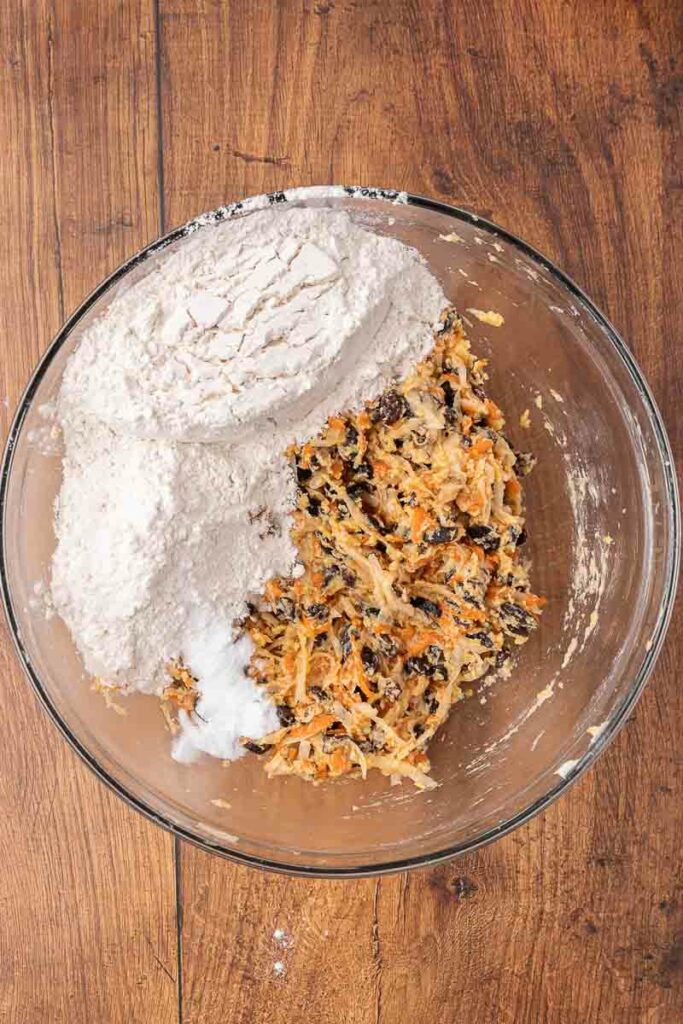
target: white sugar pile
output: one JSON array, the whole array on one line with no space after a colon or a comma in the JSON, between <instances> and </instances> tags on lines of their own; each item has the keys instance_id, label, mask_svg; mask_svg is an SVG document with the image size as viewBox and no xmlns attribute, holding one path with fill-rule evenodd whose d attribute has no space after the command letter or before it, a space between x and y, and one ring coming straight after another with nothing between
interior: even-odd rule
<instances>
[{"instance_id":1,"label":"white sugar pile","mask_svg":"<svg viewBox=\"0 0 683 1024\"><path fill-rule=\"evenodd\" d=\"M64 441L63 481L56 508L57 545L52 564L51 599L70 630L88 671L109 683L146 692L161 692L167 662L180 657L197 678L200 693L195 716L182 715L183 732L175 753L186 760L202 750L222 758L238 757L240 735L257 737L276 727L274 708L244 674L252 651L249 638L236 636L234 625L246 613L246 602L272 575L296 572L296 552L289 538L287 513L295 504L295 481L283 453L289 443L315 435L329 415L363 405L429 350L434 326L446 301L439 285L415 252L394 239L368 232L343 212L274 208L201 229L159 257L158 265L144 278L116 296L105 313L88 329L66 368L56 410Z\"/></svg>"}]
</instances>

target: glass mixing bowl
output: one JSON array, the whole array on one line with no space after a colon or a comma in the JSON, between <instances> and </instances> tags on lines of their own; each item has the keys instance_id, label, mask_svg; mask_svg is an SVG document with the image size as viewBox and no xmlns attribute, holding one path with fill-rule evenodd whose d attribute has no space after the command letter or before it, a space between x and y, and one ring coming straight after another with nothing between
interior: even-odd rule
<instances>
[{"instance_id":1,"label":"glass mixing bowl","mask_svg":"<svg viewBox=\"0 0 683 1024\"><path fill-rule=\"evenodd\" d=\"M154 821L202 847L248 863L299 873L334 875L374 873L437 861L472 849L508 832L548 805L596 759L630 713L656 660L670 615L678 569L679 519L675 477L663 424L641 373L613 328L579 289L544 257L502 229L461 210L418 197L379 190L324 188L294 190L228 207L193 223L189 230L211 231L214 220L243 215L270 202L341 209L375 230L398 237L421 252L450 299L467 317L474 350L490 358L490 393L503 407L514 446L536 452L539 463L525 485L533 589L549 598L540 628L518 654L510 677L480 682L472 696L458 704L430 749L438 788L421 794L409 784L393 787L382 776L315 787L293 778L267 780L257 757L249 755L227 767L212 759L190 767L171 759L169 737L155 699L138 695L120 700L128 714L115 714L91 687L63 622L41 611L40 580L47 580L53 547L52 508L61 477L58 440L46 438L40 407L56 396L64 366L85 328L103 311L112 297L186 241L189 228L179 229L139 253L96 289L55 337L26 389L11 430L1 477L3 600L20 659L41 700L72 746L109 786ZM468 310L495 310L505 318L497 330ZM520 415L529 408L531 428L522 429Z\"/></svg>"}]
</instances>

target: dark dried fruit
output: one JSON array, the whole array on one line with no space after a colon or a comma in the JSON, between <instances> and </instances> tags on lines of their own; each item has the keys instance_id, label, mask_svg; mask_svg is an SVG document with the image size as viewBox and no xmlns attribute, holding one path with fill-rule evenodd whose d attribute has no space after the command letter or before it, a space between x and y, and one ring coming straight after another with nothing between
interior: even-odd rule
<instances>
[{"instance_id":1,"label":"dark dried fruit","mask_svg":"<svg viewBox=\"0 0 683 1024\"><path fill-rule=\"evenodd\" d=\"M471 389L473 394L481 401L486 401L486 395L484 391L480 386L476 385L472 385Z\"/></svg>"},{"instance_id":2,"label":"dark dried fruit","mask_svg":"<svg viewBox=\"0 0 683 1024\"><path fill-rule=\"evenodd\" d=\"M436 645L430 645L418 659L420 674L423 674L438 681L445 681L448 677L448 671L446 666L444 654L441 648Z\"/></svg>"},{"instance_id":3,"label":"dark dried fruit","mask_svg":"<svg viewBox=\"0 0 683 1024\"><path fill-rule=\"evenodd\" d=\"M426 691L424 696L424 700L430 714L434 714L440 709L440 703L436 695L432 692Z\"/></svg>"},{"instance_id":4,"label":"dark dried fruit","mask_svg":"<svg viewBox=\"0 0 683 1024\"><path fill-rule=\"evenodd\" d=\"M362 477L368 479L372 479L374 475L374 471L371 464L367 461L363 461L358 466L354 467L354 474L358 477Z\"/></svg>"},{"instance_id":5,"label":"dark dried fruit","mask_svg":"<svg viewBox=\"0 0 683 1024\"><path fill-rule=\"evenodd\" d=\"M295 720L295 715L291 708L288 705L280 704L276 706L276 711L280 725L284 728L291 726Z\"/></svg>"},{"instance_id":6,"label":"dark dried fruit","mask_svg":"<svg viewBox=\"0 0 683 1024\"><path fill-rule=\"evenodd\" d=\"M354 586L357 578L353 571L345 567L343 567L341 571L342 578L345 584L349 587Z\"/></svg>"},{"instance_id":7,"label":"dark dried fruit","mask_svg":"<svg viewBox=\"0 0 683 1024\"><path fill-rule=\"evenodd\" d=\"M438 681L444 681L447 677L447 672L440 648L435 648L441 655L441 660L434 660L430 657L428 652L422 655L409 658L404 662L403 669L405 675L424 675L430 678L434 678Z\"/></svg>"},{"instance_id":8,"label":"dark dried fruit","mask_svg":"<svg viewBox=\"0 0 683 1024\"><path fill-rule=\"evenodd\" d=\"M500 537L492 527L481 524L473 524L466 528L467 536L486 551L496 551L500 546Z\"/></svg>"},{"instance_id":9,"label":"dark dried fruit","mask_svg":"<svg viewBox=\"0 0 683 1024\"><path fill-rule=\"evenodd\" d=\"M309 497L308 498L308 502L306 510L311 517L318 517L320 512L321 504L319 500Z\"/></svg>"},{"instance_id":10,"label":"dark dried fruit","mask_svg":"<svg viewBox=\"0 0 683 1024\"><path fill-rule=\"evenodd\" d=\"M488 650L493 650L495 646L494 642L489 634L483 631L471 633L467 633L467 638L478 642Z\"/></svg>"},{"instance_id":11,"label":"dark dried fruit","mask_svg":"<svg viewBox=\"0 0 683 1024\"><path fill-rule=\"evenodd\" d=\"M529 632L536 626L536 621L532 615L521 607L510 602L505 602L500 605L500 615L504 630L513 635L524 637L528 636Z\"/></svg>"},{"instance_id":12,"label":"dark dried fruit","mask_svg":"<svg viewBox=\"0 0 683 1024\"><path fill-rule=\"evenodd\" d=\"M383 393L378 401L374 411L374 415L377 420L381 420L388 425L392 425L401 419L409 417L411 414L410 406L404 397L394 390L390 390Z\"/></svg>"},{"instance_id":13,"label":"dark dried fruit","mask_svg":"<svg viewBox=\"0 0 683 1024\"><path fill-rule=\"evenodd\" d=\"M461 446L466 449L471 447L473 442L471 438L467 436L463 436L461 440Z\"/></svg>"},{"instance_id":14,"label":"dark dried fruit","mask_svg":"<svg viewBox=\"0 0 683 1024\"><path fill-rule=\"evenodd\" d=\"M511 653L507 648L503 648L497 652L495 659L495 668L499 668L503 666L510 657Z\"/></svg>"},{"instance_id":15,"label":"dark dried fruit","mask_svg":"<svg viewBox=\"0 0 683 1024\"><path fill-rule=\"evenodd\" d=\"M341 657L342 663L346 661L351 654L353 649L353 645L352 643L353 637L357 636L357 630L349 624L345 624L342 628L339 635L339 640L341 648Z\"/></svg>"},{"instance_id":16,"label":"dark dried fruit","mask_svg":"<svg viewBox=\"0 0 683 1024\"><path fill-rule=\"evenodd\" d=\"M446 405L448 409L453 409L455 400L456 394L449 380L441 381L441 388L443 392Z\"/></svg>"},{"instance_id":17,"label":"dark dried fruit","mask_svg":"<svg viewBox=\"0 0 683 1024\"><path fill-rule=\"evenodd\" d=\"M433 669L428 660L422 656L413 656L405 660L403 667L404 674L409 676L414 675L424 675L431 676Z\"/></svg>"},{"instance_id":18,"label":"dark dried fruit","mask_svg":"<svg viewBox=\"0 0 683 1024\"><path fill-rule=\"evenodd\" d=\"M328 637L328 631L323 631L315 636L313 643L313 648L319 648L324 644Z\"/></svg>"},{"instance_id":19,"label":"dark dried fruit","mask_svg":"<svg viewBox=\"0 0 683 1024\"><path fill-rule=\"evenodd\" d=\"M254 742L250 740L245 740L243 743L244 748L249 751L255 754L261 755L265 753L269 750L269 745L259 744Z\"/></svg>"},{"instance_id":20,"label":"dark dried fruit","mask_svg":"<svg viewBox=\"0 0 683 1024\"><path fill-rule=\"evenodd\" d=\"M345 440L344 443L346 447L351 447L356 445L359 437L358 432L354 426L349 423L346 428Z\"/></svg>"},{"instance_id":21,"label":"dark dried fruit","mask_svg":"<svg viewBox=\"0 0 683 1024\"><path fill-rule=\"evenodd\" d=\"M362 499L362 496L372 490L371 486L362 481L357 481L350 484L346 489L349 496L355 501Z\"/></svg>"},{"instance_id":22,"label":"dark dried fruit","mask_svg":"<svg viewBox=\"0 0 683 1024\"><path fill-rule=\"evenodd\" d=\"M380 608L373 606L365 606L364 613L366 616L374 618L380 615Z\"/></svg>"},{"instance_id":23,"label":"dark dried fruit","mask_svg":"<svg viewBox=\"0 0 683 1024\"><path fill-rule=\"evenodd\" d=\"M386 524L377 517L367 513L367 518L376 531L385 536L393 532L395 528L395 524Z\"/></svg>"},{"instance_id":24,"label":"dark dried fruit","mask_svg":"<svg viewBox=\"0 0 683 1024\"><path fill-rule=\"evenodd\" d=\"M526 530L522 529L519 534L516 541L516 546L518 547L524 545L528 539Z\"/></svg>"},{"instance_id":25,"label":"dark dried fruit","mask_svg":"<svg viewBox=\"0 0 683 1024\"><path fill-rule=\"evenodd\" d=\"M368 646L364 645L361 650L361 660L366 672L371 673L377 672L379 668L379 659L376 653Z\"/></svg>"},{"instance_id":26,"label":"dark dried fruit","mask_svg":"<svg viewBox=\"0 0 683 1024\"><path fill-rule=\"evenodd\" d=\"M325 567L323 571L323 586L327 587L334 578L335 576L339 575L340 571L339 566L335 564L332 564Z\"/></svg>"},{"instance_id":27,"label":"dark dried fruit","mask_svg":"<svg viewBox=\"0 0 683 1024\"><path fill-rule=\"evenodd\" d=\"M319 620L327 619L329 612L327 605L320 603L314 603L305 608L305 613L309 618L313 618Z\"/></svg>"},{"instance_id":28,"label":"dark dried fruit","mask_svg":"<svg viewBox=\"0 0 683 1024\"><path fill-rule=\"evenodd\" d=\"M438 618L441 616L441 606L437 603L421 596L414 596L410 598L410 604L414 607L422 611L426 614L433 617Z\"/></svg>"},{"instance_id":29,"label":"dark dried fruit","mask_svg":"<svg viewBox=\"0 0 683 1024\"><path fill-rule=\"evenodd\" d=\"M430 662L435 666L440 666L445 665L445 657L442 648L435 644L431 644L426 649L425 654Z\"/></svg>"},{"instance_id":30,"label":"dark dried fruit","mask_svg":"<svg viewBox=\"0 0 683 1024\"><path fill-rule=\"evenodd\" d=\"M423 735L426 730L425 726L418 722L414 724L413 729L413 734L416 739L418 739Z\"/></svg>"},{"instance_id":31,"label":"dark dried fruit","mask_svg":"<svg viewBox=\"0 0 683 1024\"><path fill-rule=\"evenodd\" d=\"M424 541L429 544L437 544L450 543L454 538L457 531L453 528L441 526L433 530L425 532L424 537Z\"/></svg>"},{"instance_id":32,"label":"dark dried fruit","mask_svg":"<svg viewBox=\"0 0 683 1024\"><path fill-rule=\"evenodd\" d=\"M304 468L297 464L296 467L296 475L298 484L301 485L309 481L313 475L311 469Z\"/></svg>"},{"instance_id":33,"label":"dark dried fruit","mask_svg":"<svg viewBox=\"0 0 683 1024\"><path fill-rule=\"evenodd\" d=\"M318 700L323 701L328 699L328 693L321 687L317 686L313 686L309 688L309 694L313 696Z\"/></svg>"}]
</instances>

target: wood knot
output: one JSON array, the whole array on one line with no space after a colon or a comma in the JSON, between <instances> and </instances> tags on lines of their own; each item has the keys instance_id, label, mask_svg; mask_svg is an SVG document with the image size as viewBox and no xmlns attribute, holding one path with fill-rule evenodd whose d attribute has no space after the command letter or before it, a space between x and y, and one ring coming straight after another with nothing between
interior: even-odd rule
<instances>
[{"instance_id":1,"label":"wood knot","mask_svg":"<svg viewBox=\"0 0 683 1024\"><path fill-rule=\"evenodd\" d=\"M431 885L442 897L447 897L449 901L459 902L473 898L479 890L478 884L473 880L465 876L451 876L441 869L432 876Z\"/></svg>"},{"instance_id":2,"label":"wood knot","mask_svg":"<svg viewBox=\"0 0 683 1024\"><path fill-rule=\"evenodd\" d=\"M451 881L450 888L455 899L459 901L472 898L477 893L479 886L472 880L463 876L459 876Z\"/></svg>"}]
</instances>

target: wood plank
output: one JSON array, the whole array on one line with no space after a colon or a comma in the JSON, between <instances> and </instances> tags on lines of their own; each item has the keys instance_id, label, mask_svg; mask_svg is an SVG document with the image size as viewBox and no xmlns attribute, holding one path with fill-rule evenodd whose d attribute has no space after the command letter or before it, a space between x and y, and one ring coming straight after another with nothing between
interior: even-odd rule
<instances>
[{"instance_id":1,"label":"wood plank","mask_svg":"<svg viewBox=\"0 0 683 1024\"><path fill-rule=\"evenodd\" d=\"M0 169L0 282L4 297L0 363L0 415L4 437L10 414L37 359L66 313L125 256L158 233L153 15L150 1L54 4L45 0L7 0L0 15L0 134L5 143ZM4 824L0 836L0 1020L19 1024L36 1022L171 1024L177 1020L175 900L172 839L131 811L94 778L70 750L38 706L18 666L3 622L0 631L0 704L5 727L0 752L0 807Z\"/></svg>"},{"instance_id":2,"label":"wood plank","mask_svg":"<svg viewBox=\"0 0 683 1024\"><path fill-rule=\"evenodd\" d=\"M183 1024L255 1022L268 1020L336 1024L340 1021L361 1022L374 1020L379 993L379 967L375 931L377 881L317 882L283 877L229 865L212 855L183 846L181 856L183 905Z\"/></svg>"},{"instance_id":3,"label":"wood plank","mask_svg":"<svg viewBox=\"0 0 683 1024\"><path fill-rule=\"evenodd\" d=\"M161 0L165 197L169 226L218 203L260 191L325 181L391 185L448 199L492 217L555 257L599 302L632 344L666 413L679 452L682 439L675 394L680 376L681 305L672 300L681 235L672 210L676 132L674 5L652 2L575 5L519 0L494 5L477 2L284 2L255 9L249 0ZM682 710L676 668L683 631L678 618L652 683L631 722L598 766L546 814L497 845L445 867L376 882L328 883L266 879L185 847L182 854L184 1018L186 1022L336 1020L385 1024L451 1022L667 1022L676 1020L683 998L680 974L681 884L677 837L683 823L673 758ZM279 926L293 934L294 945L280 956L286 972L270 976L277 954L271 931Z\"/></svg>"}]
</instances>

